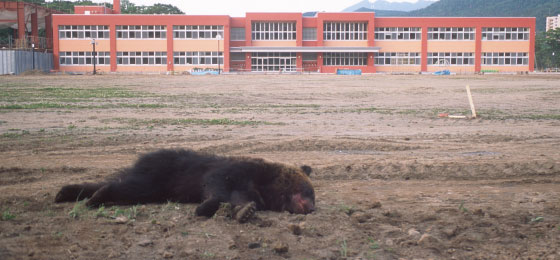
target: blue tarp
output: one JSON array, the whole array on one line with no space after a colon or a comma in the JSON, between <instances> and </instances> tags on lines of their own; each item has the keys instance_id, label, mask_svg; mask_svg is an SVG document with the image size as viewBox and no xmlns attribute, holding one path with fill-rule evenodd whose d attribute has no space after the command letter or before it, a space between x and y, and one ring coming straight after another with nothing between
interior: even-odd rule
<instances>
[{"instance_id":1,"label":"blue tarp","mask_svg":"<svg viewBox=\"0 0 560 260\"><path fill-rule=\"evenodd\" d=\"M362 73L363 72L359 69L355 70L349 69L338 69L337 71L337 75L361 75Z\"/></svg>"},{"instance_id":2,"label":"blue tarp","mask_svg":"<svg viewBox=\"0 0 560 260\"><path fill-rule=\"evenodd\" d=\"M434 75L449 75L451 74L449 70L443 70L441 71L437 71L432 74Z\"/></svg>"},{"instance_id":3,"label":"blue tarp","mask_svg":"<svg viewBox=\"0 0 560 260\"><path fill-rule=\"evenodd\" d=\"M218 71L209 70L206 70L202 71L190 71L191 75L218 75Z\"/></svg>"}]
</instances>

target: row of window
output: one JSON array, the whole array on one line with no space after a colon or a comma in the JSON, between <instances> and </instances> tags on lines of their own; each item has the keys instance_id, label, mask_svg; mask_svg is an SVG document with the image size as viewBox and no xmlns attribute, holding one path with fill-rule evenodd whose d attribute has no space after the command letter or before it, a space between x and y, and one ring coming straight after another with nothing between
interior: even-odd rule
<instances>
[{"instance_id":1,"label":"row of window","mask_svg":"<svg viewBox=\"0 0 560 260\"><path fill-rule=\"evenodd\" d=\"M367 53L323 53L323 65L328 66L335 66L339 65L346 66L367 66Z\"/></svg>"},{"instance_id":2,"label":"row of window","mask_svg":"<svg viewBox=\"0 0 560 260\"><path fill-rule=\"evenodd\" d=\"M270 40L281 41L283 40L288 41L292 41L296 40L296 22L252 22L252 40Z\"/></svg>"},{"instance_id":3,"label":"row of window","mask_svg":"<svg viewBox=\"0 0 560 260\"><path fill-rule=\"evenodd\" d=\"M518 53L512 52L514 53L506 52L495 52L491 53L482 53L482 64L485 65L528 65L529 61L528 57L528 53Z\"/></svg>"},{"instance_id":4,"label":"row of window","mask_svg":"<svg viewBox=\"0 0 560 260\"><path fill-rule=\"evenodd\" d=\"M421 65L421 54L418 52L379 52L374 58L374 64L377 65Z\"/></svg>"},{"instance_id":5,"label":"row of window","mask_svg":"<svg viewBox=\"0 0 560 260\"><path fill-rule=\"evenodd\" d=\"M59 52L59 61L60 65L89 65L93 64L94 59L93 58L92 52ZM110 65L110 52L96 52L96 64L101 65Z\"/></svg>"},{"instance_id":6,"label":"row of window","mask_svg":"<svg viewBox=\"0 0 560 260\"><path fill-rule=\"evenodd\" d=\"M117 52L117 64L122 65L163 65L167 64L167 52ZM174 64L181 65L212 65L223 64L223 52L174 52ZM428 65L457 66L470 66L474 65L474 53L450 52L437 52L433 53L428 53ZM421 65L421 54L418 52L380 52L375 55L374 60L374 65ZM528 53L506 52L486 52L482 54L482 65L497 65L501 66L514 65L528 65ZM367 53L323 53L323 65L328 66L367 66ZM273 67L286 65L295 66L295 53L252 53L252 62L256 62L255 65L264 65ZM93 57L92 52L60 52L60 65L88 65L93 64ZM96 57L96 64L101 65L110 65L110 52L97 52ZM308 55L306 60L316 59L316 55ZM261 70L273 70L273 68L265 68L261 66Z\"/></svg>"},{"instance_id":7,"label":"row of window","mask_svg":"<svg viewBox=\"0 0 560 260\"><path fill-rule=\"evenodd\" d=\"M351 40L362 41L367 40L368 22L323 22L323 40L330 40L353 41Z\"/></svg>"},{"instance_id":8,"label":"row of window","mask_svg":"<svg viewBox=\"0 0 560 260\"><path fill-rule=\"evenodd\" d=\"M174 52L174 64L181 65L213 65L224 64L223 59L223 52Z\"/></svg>"},{"instance_id":9,"label":"row of window","mask_svg":"<svg viewBox=\"0 0 560 260\"><path fill-rule=\"evenodd\" d=\"M222 39L224 38L224 26L220 25L204 26L198 26L196 25L192 26L184 25L178 26L173 26L174 38L177 39L215 39L219 34Z\"/></svg>"},{"instance_id":10,"label":"row of window","mask_svg":"<svg viewBox=\"0 0 560 260\"><path fill-rule=\"evenodd\" d=\"M323 40L331 41L348 41L357 40L362 41L367 40L368 23L360 22L324 22L323 27ZM252 27L252 40L284 40L291 41L296 40L296 24L292 22L253 22ZM167 35L166 25L117 25L116 30L118 39L166 39ZM59 30L59 39L85 39L89 38L110 39L109 26L103 25L60 25ZM220 25L203 26L199 25L173 25L174 39L214 39L219 35L224 38L224 26ZM475 28L463 27L430 27L427 32L428 40L475 40ZM488 28L484 27L482 31L482 40L504 40L525 41L530 39L529 28L505 27ZM377 27L374 34L375 40L421 40L421 27ZM231 40L245 40L245 28L231 28ZM317 28L303 28L303 40L317 40Z\"/></svg>"},{"instance_id":11,"label":"row of window","mask_svg":"<svg viewBox=\"0 0 560 260\"><path fill-rule=\"evenodd\" d=\"M529 32L529 28L509 28L498 27L494 28L482 28L482 40L513 40L524 41L529 40L530 37Z\"/></svg>"},{"instance_id":12,"label":"row of window","mask_svg":"<svg viewBox=\"0 0 560 260\"><path fill-rule=\"evenodd\" d=\"M461 27L442 27L438 28L428 28L428 40L475 40L475 28Z\"/></svg>"},{"instance_id":13,"label":"row of window","mask_svg":"<svg viewBox=\"0 0 560 260\"><path fill-rule=\"evenodd\" d=\"M167 39L167 31L166 26L154 25L142 25L144 26L136 25L117 25L116 28L117 35L117 39Z\"/></svg>"},{"instance_id":14,"label":"row of window","mask_svg":"<svg viewBox=\"0 0 560 260\"><path fill-rule=\"evenodd\" d=\"M109 26L101 25L74 25L70 26L68 25L59 26L59 39L83 39L87 38L106 39L110 38L109 30Z\"/></svg>"},{"instance_id":15,"label":"row of window","mask_svg":"<svg viewBox=\"0 0 560 260\"><path fill-rule=\"evenodd\" d=\"M417 27L377 27L374 34L375 40L417 40L421 39L421 28Z\"/></svg>"},{"instance_id":16,"label":"row of window","mask_svg":"<svg viewBox=\"0 0 560 260\"><path fill-rule=\"evenodd\" d=\"M432 53L428 53L428 65L474 65L474 53L452 52L436 52Z\"/></svg>"}]
</instances>

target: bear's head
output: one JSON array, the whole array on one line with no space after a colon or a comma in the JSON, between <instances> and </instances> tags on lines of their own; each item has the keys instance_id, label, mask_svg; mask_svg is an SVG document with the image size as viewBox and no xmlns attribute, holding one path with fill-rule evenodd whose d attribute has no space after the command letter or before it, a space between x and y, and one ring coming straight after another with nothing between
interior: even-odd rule
<instances>
[{"instance_id":1,"label":"bear's head","mask_svg":"<svg viewBox=\"0 0 560 260\"><path fill-rule=\"evenodd\" d=\"M271 196L264 196L269 198L269 205L272 210L281 211L286 211L297 214L307 214L313 212L315 209L315 196L314 189L309 178L311 171L311 167L307 166L303 166L299 168L282 165L276 165L277 173L273 182L269 187L270 190L264 191Z\"/></svg>"}]
</instances>

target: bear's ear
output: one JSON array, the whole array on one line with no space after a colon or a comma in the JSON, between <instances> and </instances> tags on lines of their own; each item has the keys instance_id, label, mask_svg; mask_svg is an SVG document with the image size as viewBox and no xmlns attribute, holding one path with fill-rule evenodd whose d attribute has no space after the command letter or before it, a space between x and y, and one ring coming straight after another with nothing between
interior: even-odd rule
<instances>
[{"instance_id":1,"label":"bear's ear","mask_svg":"<svg viewBox=\"0 0 560 260\"><path fill-rule=\"evenodd\" d=\"M312 172L312 168L311 167L307 165L304 165L300 167L303 172L308 176L310 176L311 172Z\"/></svg>"}]
</instances>

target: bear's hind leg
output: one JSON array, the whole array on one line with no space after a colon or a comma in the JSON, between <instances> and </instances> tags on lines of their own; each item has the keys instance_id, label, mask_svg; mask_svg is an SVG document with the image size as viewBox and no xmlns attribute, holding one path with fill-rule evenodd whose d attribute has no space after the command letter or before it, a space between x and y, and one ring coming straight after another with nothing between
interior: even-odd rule
<instances>
[{"instance_id":1,"label":"bear's hind leg","mask_svg":"<svg viewBox=\"0 0 560 260\"><path fill-rule=\"evenodd\" d=\"M100 188L106 184L103 183L86 183L82 184L67 185L61 188L61 189L57 194L55 198L55 203L68 202L79 201L91 197Z\"/></svg>"}]
</instances>

